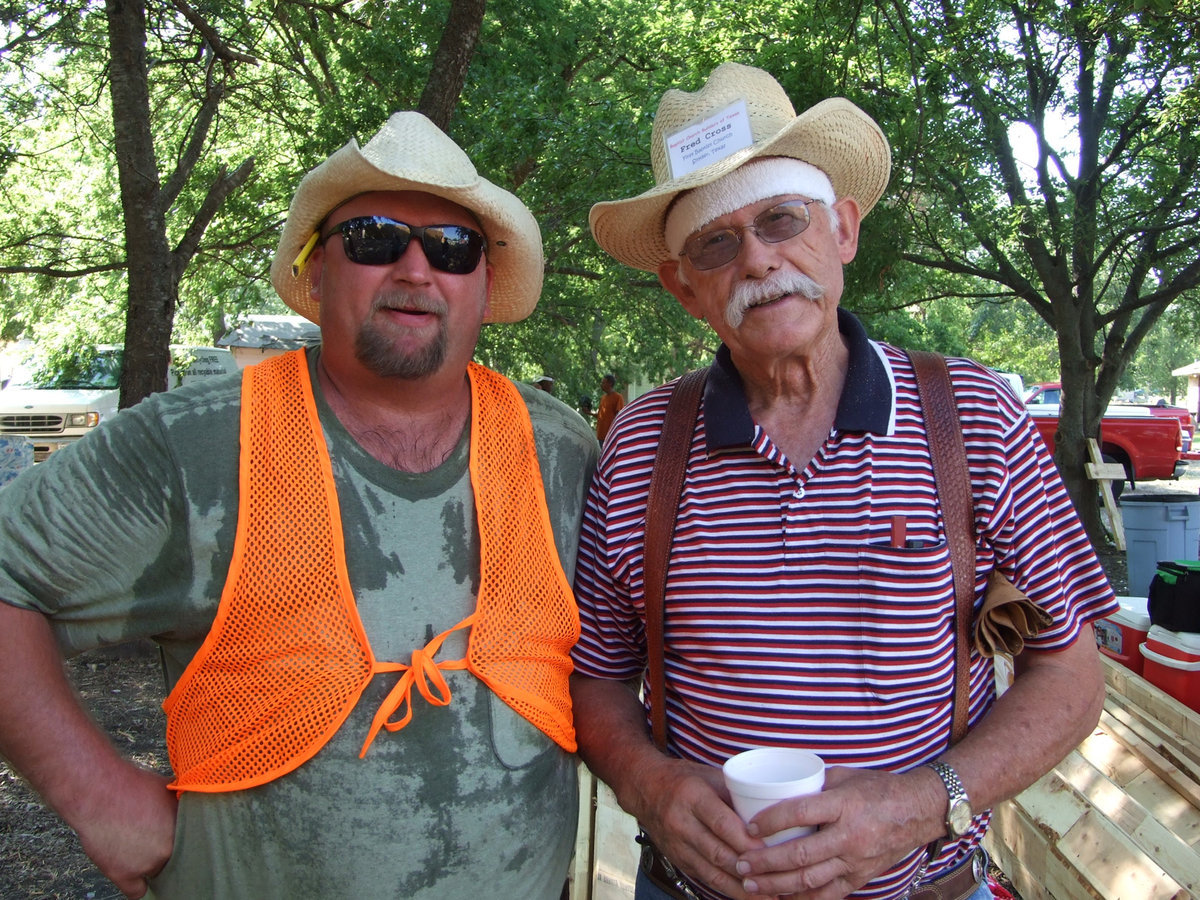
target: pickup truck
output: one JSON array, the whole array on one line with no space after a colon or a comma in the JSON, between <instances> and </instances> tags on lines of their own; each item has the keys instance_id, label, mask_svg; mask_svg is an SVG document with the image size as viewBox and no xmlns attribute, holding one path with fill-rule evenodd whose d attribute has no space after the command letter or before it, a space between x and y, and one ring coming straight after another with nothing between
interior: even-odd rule
<instances>
[{"instance_id":1,"label":"pickup truck","mask_svg":"<svg viewBox=\"0 0 1200 900\"><path fill-rule=\"evenodd\" d=\"M1197 426L1196 418L1186 408L1164 404L1145 404L1112 402L1105 413L1110 416L1141 416L1140 410L1148 410L1151 416L1178 419L1183 436L1182 449L1186 459L1200 459L1200 453L1193 453L1192 443ZM1029 388L1024 397L1026 404L1061 404L1061 383L1038 383Z\"/></svg>"},{"instance_id":2,"label":"pickup truck","mask_svg":"<svg viewBox=\"0 0 1200 900\"><path fill-rule=\"evenodd\" d=\"M121 347L101 346L85 358L74 360L59 370L29 362L19 366L9 382L0 392L0 434L24 435L34 444L34 461L42 461L52 452L82 437L102 422L117 414L122 356ZM199 379L238 371L231 352L225 348L173 346L168 389Z\"/></svg>"},{"instance_id":3,"label":"pickup truck","mask_svg":"<svg viewBox=\"0 0 1200 900\"><path fill-rule=\"evenodd\" d=\"M1132 488L1138 480L1176 479L1187 465L1183 447L1184 435L1178 418L1153 415L1147 408L1131 408L1114 415L1111 407L1101 421L1100 436L1101 453L1106 462L1118 462L1125 468L1127 482ZM1041 436L1053 454L1055 447L1055 433L1058 427L1059 403L1030 403L1027 408ZM1121 485L1114 483L1114 491L1118 493Z\"/></svg>"}]
</instances>

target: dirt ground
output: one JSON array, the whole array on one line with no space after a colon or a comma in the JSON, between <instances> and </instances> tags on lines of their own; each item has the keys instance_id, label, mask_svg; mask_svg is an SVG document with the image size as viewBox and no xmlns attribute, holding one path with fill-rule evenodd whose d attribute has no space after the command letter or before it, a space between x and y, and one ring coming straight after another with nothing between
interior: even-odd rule
<instances>
[{"instance_id":1,"label":"dirt ground","mask_svg":"<svg viewBox=\"0 0 1200 900\"><path fill-rule=\"evenodd\" d=\"M119 900L121 894L94 867L83 853L73 832L43 807L36 795L0 760L0 900ZM69 676L93 714L125 753L145 766L164 772L168 771L163 737L165 721L160 705L165 690L157 653L148 644L93 652L66 663ZM1118 595L1126 592L1124 553L1114 549L1100 552L1101 560ZM1181 482L1161 482L1139 486L1138 490L1196 491L1200 476L1199 470Z\"/></svg>"}]
</instances>

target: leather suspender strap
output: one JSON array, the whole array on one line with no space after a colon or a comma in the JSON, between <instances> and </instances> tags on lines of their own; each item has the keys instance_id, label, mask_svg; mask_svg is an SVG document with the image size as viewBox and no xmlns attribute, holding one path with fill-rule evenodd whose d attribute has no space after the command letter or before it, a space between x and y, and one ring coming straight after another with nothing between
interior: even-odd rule
<instances>
[{"instance_id":1,"label":"leather suspender strap","mask_svg":"<svg viewBox=\"0 0 1200 900\"><path fill-rule=\"evenodd\" d=\"M677 383L668 404L649 486L644 555L644 600L652 733L656 746L665 753L667 746L664 627L664 596L670 555L687 463L708 369L702 368L686 373Z\"/></svg>"},{"instance_id":2,"label":"leather suspender strap","mask_svg":"<svg viewBox=\"0 0 1200 900\"><path fill-rule=\"evenodd\" d=\"M932 352L915 351L908 354L914 366L922 406L938 496L950 550L956 600L955 625L955 686L952 720L952 743L957 743L966 733L968 725L970 661L968 631L974 608L975 578L975 561L973 504L965 447L952 386L944 357Z\"/></svg>"}]
</instances>

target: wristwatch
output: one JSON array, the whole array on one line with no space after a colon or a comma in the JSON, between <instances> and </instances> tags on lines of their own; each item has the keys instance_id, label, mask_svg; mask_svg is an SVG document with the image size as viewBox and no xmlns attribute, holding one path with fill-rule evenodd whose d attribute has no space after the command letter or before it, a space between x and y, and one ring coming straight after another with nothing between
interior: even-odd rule
<instances>
[{"instance_id":1,"label":"wristwatch","mask_svg":"<svg viewBox=\"0 0 1200 900\"><path fill-rule=\"evenodd\" d=\"M946 788L948 795L948 805L945 820L947 839L956 840L966 835L971 827L973 813L966 790L956 771L949 765L940 761L934 761L926 764L938 774Z\"/></svg>"}]
</instances>

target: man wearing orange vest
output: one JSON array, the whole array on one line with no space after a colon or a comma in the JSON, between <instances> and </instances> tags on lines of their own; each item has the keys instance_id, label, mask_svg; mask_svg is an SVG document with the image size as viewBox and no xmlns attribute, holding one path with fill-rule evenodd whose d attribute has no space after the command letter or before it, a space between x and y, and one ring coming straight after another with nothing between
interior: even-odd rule
<instances>
[{"instance_id":1,"label":"man wearing orange vest","mask_svg":"<svg viewBox=\"0 0 1200 900\"><path fill-rule=\"evenodd\" d=\"M362 148L353 140L306 176L295 194L272 268L273 284L287 306L322 326L321 347L277 356L229 378L155 395L20 477L0 497L0 750L78 833L85 850L127 896L171 898L473 898L479 894L552 900L561 894L573 846L577 811L574 731L567 682L579 623L570 588L584 492L599 449L589 428L569 406L471 362L482 323L519 321L532 312L541 289L543 261L538 224L517 197L481 178L460 148L420 114L398 113ZM171 690L166 702L170 778L141 769L119 755L74 698L59 656L141 637L160 644Z\"/></svg>"}]
</instances>

